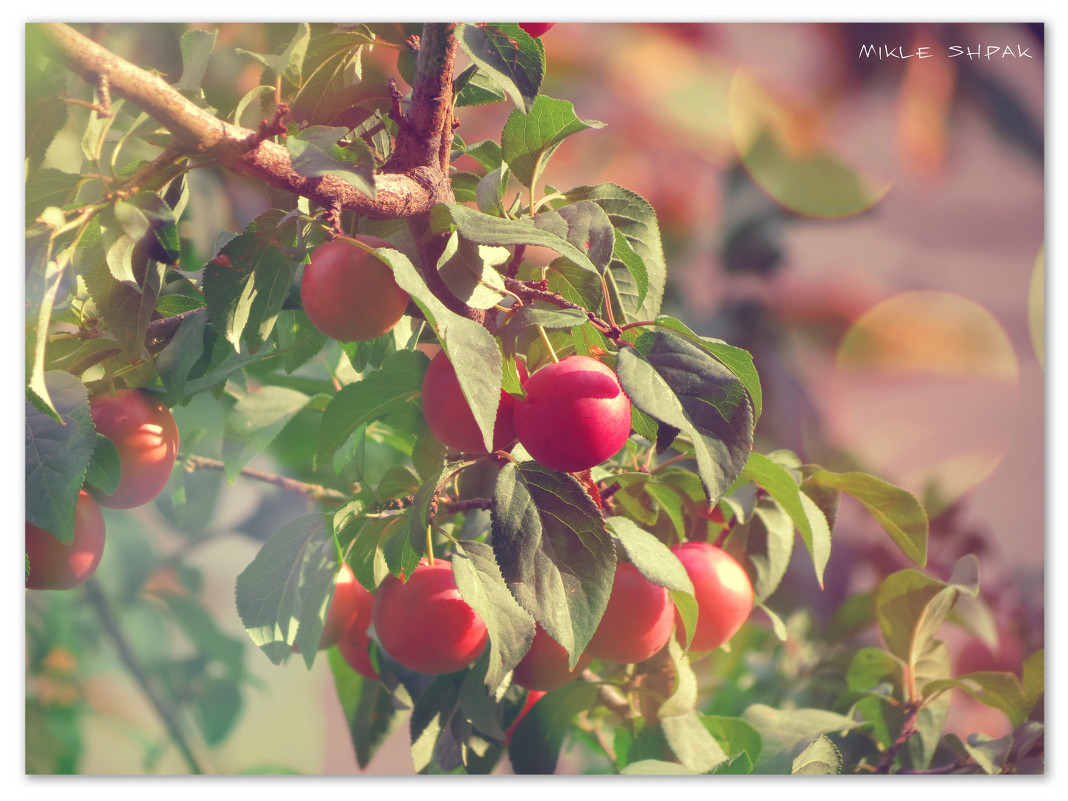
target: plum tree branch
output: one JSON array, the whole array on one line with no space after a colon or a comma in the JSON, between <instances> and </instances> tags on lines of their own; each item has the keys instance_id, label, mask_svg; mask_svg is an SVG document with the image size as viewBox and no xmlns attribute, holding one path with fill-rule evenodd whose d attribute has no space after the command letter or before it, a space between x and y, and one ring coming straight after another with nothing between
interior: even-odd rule
<instances>
[{"instance_id":1,"label":"plum tree branch","mask_svg":"<svg viewBox=\"0 0 1068 801\"><path fill-rule=\"evenodd\" d=\"M426 213L437 203L451 200L452 195L447 173L442 169L441 148L451 146L451 61L449 65L449 110L442 113L433 91L414 96L406 120L405 134L397 141L405 147L376 178L376 195L370 198L345 181L331 176L309 178L295 171L287 148L258 136L258 132L221 120L188 100L162 78L136 66L99 45L64 23L41 23L40 28L59 61L89 83L99 87L104 76L112 96L124 98L148 114L174 135L174 147L183 153L211 158L235 173L254 176L279 189L309 198L325 208L338 208L379 219L403 218ZM448 125L441 135L428 143L434 159L410 143L415 137L425 134L427 121ZM451 40L451 27L440 25L442 37ZM446 54L455 52L454 40L449 51L446 41L442 46ZM420 102L432 103L428 111Z\"/></svg>"},{"instance_id":2,"label":"plum tree branch","mask_svg":"<svg viewBox=\"0 0 1068 801\"><path fill-rule=\"evenodd\" d=\"M271 484L280 488L310 497L315 500L334 503L343 503L350 497L344 493L321 486L303 482L283 476L250 468L242 468L240 475ZM194 455L185 455L179 454L178 460L184 462L188 470L207 469L225 471L225 463L215 459Z\"/></svg>"}]
</instances>

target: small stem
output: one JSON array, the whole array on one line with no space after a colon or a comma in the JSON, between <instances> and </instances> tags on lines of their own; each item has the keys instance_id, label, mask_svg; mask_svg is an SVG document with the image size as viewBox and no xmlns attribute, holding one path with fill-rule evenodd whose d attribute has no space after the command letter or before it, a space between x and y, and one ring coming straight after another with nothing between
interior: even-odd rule
<instances>
[{"instance_id":1,"label":"small stem","mask_svg":"<svg viewBox=\"0 0 1068 801\"><path fill-rule=\"evenodd\" d=\"M613 329L620 329L615 320L613 312L611 299L604 273L599 274L605 306L606 315L608 322Z\"/></svg>"},{"instance_id":2,"label":"small stem","mask_svg":"<svg viewBox=\"0 0 1068 801\"><path fill-rule=\"evenodd\" d=\"M620 331L625 331L632 328L650 326L657 325L656 321L647 320L643 321L639 321L628 323L620 327Z\"/></svg>"},{"instance_id":3,"label":"small stem","mask_svg":"<svg viewBox=\"0 0 1068 801\"><path fill-rule=\"evenodd\" d=\"M95 578L90 578L84 585L89 599L128 670L140 686L162 721L186 762L191 773L201 775L204 771L192 751L178 723L175 713L167 706L159 692L153 687L124 636L112 611Z\"/></svg>"},{"instance_id":4,"label":"small stem","mask_svg":"<svg viewBox=\"0 0 1068 801\"><path fill-rule=\"evenodd\" d=\"M434 565L434 557L432 539L432 526L428 523L426 531L426 548L428 561L430 565Z\"/></svg>"},{"instance_id":5,"label":"small stem","mask_svg":"<svg viewBox=\"0 0 1068 801\"><path fill-rule=\"evenodd\" d=\"M553 362L557 363L560 361L548 338L547 334L543 326L537 325L536 327L543 343L547 350Z\"/></svg>"},{"instance_id":6,"label":"small stem","mask_svg":"<svg viewBox=\"0 0 1068 801\"><path fill-rule=\"evenodd\" d=\"M880 774L888 774L897 754L912 736L917 733L916 720L921 706L916 703L909 703L901 732L895 741L887 750L884 756L876 766L875 773Z\"/></svg>"},{"instance_id":7,"label":"small stem","mask_svg":"<svg viewBox=\"0 0 1068 801\"><path fill-rule=\"evenodd\" d=\"M319 501L342 503L350 497L339 491L312 484L299 481L286 477L249 468L244 468L240 471L241 475L271 484L295 493L302 494ZM179 460L184 460L188 470L207 469L225 471L225 463L221 461L196 455L179 455Z\"/></svg>"},{"instance_id":8,"label":"small stem","mask_svg":"<svg viewBox=\"0 0 1068 801\"><path fill-rule=\"evenodd\" d=\"M693 458L693 454L679 454L664 461L649 470L650 474L655 474L674 463L687 459Z\"/></svg>"}]
</instances>

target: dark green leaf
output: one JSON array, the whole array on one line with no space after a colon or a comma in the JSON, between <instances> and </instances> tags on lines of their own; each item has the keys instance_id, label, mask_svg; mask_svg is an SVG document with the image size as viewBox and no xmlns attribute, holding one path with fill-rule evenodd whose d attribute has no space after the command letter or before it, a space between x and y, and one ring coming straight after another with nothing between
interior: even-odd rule
<instances>
[{"instance_id":1,"label":"dark green leaf","mask_svg":"<svg viewBox=\"0 0 1068 801\"><path fill-rule=\"evenodd\" d=\"M465 24L458 29L456 35L462 49L480 70L481 76L486 78L502 90L520 109L530 110L534 103L545 71L545 60L544 47L540 41L531 37L515 24L503 23L494 27Z\"/></svg>"},{"instance_id":2,"label":"dark green leaf","mask_svg":"<svg viewBox=\"0 0 1068 801\"><path fill-rule=\"evenodd\" d=\"M359 767L365 769L378 748L382 744L397 718L397 709L392 705L390 692L380 683L370 680L353 670L336 647L329 649L328 657L336 689L349 732Z\"/></svg>"},{"instance_id":3,"label":"dark green leaf","mask_svg":"<svg viewBox=\"0 0 1068 801\"><path fill-rule=\"evenodd\" d=\"M338 143L348 132L348 128L313 126L286 137L286 146L290 154L294 171L309 178L334 177L347 182L360 192L371 197L375 197L374 164L367 146L360 138L349 142L343 147Z\"/></svg>"},{"instance_id":4,"label":"dark green leaf","mask_svg":"<svg viewBox=\"0 0 1068 801\"><path fill-rule=\"evenodd\" d=\"M573 682L557 690L548 693L537 702L519 724L514 732L508 751L513 770L517 774L551 774L555 772L559 754L565 738L572 730L572 720L578 713L591 707L597 698L597 686L583 682Z\"/></svg>"},{"instance_id":5,"label":"dark green leaf","mask_svg":"<svg viewBox=\"0 0 1068 801\"><path fill-rule=\"evenodd\" d=\"M570 654L570 667L574 667L593 634L607 605L613 580L616 557L614 545L599 511L579 482L570 475L547 470L532 461L519 466L509 463L500 471L495 488L492 515L492 547L503 576L516 601Z\"/></svg>"},{"instance_id":6,"label":"dark green leaf","mask_svg":"<svg viewBox=\"0 0 1068 801\"><path fill-rule=\"evenodd\" d=\"M57 422L52 416L41 411L27 400L26 405L25 454L26 464L25 481L26 521L49 532L61 542L70 543L73 537L75 507L96 442L96 432L90 415L87 392L82 382L69 374L57 371L44 373L44 383L62 422Z\"/></svg>"},{"instance_id":7,"label":"dark green leaf","mask_svg":"<svg viewBox=\"0 0 1068 801\"><path fill-rule=\"evenodd\" d=\"M677 428L690 436L694 444L699 474L705 486L709 500L716 500L730 487L740 474L751 452L753 437L752 407L748 395L740 381L716 359L684 338L668 332L653 331L642 335L635 348L621 348L616 368L623 388L634 405L657 420Z\"/></svg>"},{"instance_id":8,"label":"dark green leaf","mask_svg":"<svg viewBox=\"0 0 1068 801\"><path fill-rule=\"evenodd\" d=\"M306 394L288 388L276 386L266 386L245 396L236 403L227 417L222 449L227 478L232 483L249 461L268 447L281 430L310 400Z\"/></svg>"},{"instance_id":9,"label":"dark green leaf","mask_svg":"<svg viewBox=\"0 0 1068 801\"><path fill-rule=\"evenodd\" d=\"M117 491L121 478L122 466L118 451L110 439L98 433L92 455L85 476L85 482L107 496L113 494Z\"/></svg>"}]
</instances>

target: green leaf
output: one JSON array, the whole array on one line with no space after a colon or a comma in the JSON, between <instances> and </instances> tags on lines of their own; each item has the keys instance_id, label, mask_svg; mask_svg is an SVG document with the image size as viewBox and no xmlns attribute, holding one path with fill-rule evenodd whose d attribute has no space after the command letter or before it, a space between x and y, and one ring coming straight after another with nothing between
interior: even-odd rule
<instances>
[{"instance_id":1,"label":"green leaf","mask_svg":"<svg viewBox=\"0 0 1068 801\"><path fill-rule=\"evenodd\" d=\"M188 91L199 90L206 73L217 35L217 31L207 31L195 29L186 31L181 37L180 46L182 55L183 67L181 78L174 84L174 88L180 91Z\"/></svg>"},{"instance_id":2,"label":"green leaf","mask_svg":"<svg viewBox=\"0 0 1068 801\"><path fill-rule=\"evenodd\" d=\"M814 465L806 466L805 481L833 488L851 495L861 502L900 548L905 555L921 568L925 565L927 557L928 521L926 513L917 499L910 493L871 475L859 472L837 473Z\"/></svg>"},{"instance_id":3,"label":"green leaf","mask_svg":"<svg viewBox=\"0 0 1068 801\"><path fill-rule=\"evenodd\" d=\"M490 309L504 298L504 279L495 267L507 261L511 254L506 248L477 245L460 237L453 231L438 262L438 272L454 296L473 308Z\"/></svg>"},{"instance_id":4,"label":"green leaf","mask_svg":"<svg viewBox=\"0 0 1068 801\"><path fill-rule=\"evenodd\" d=\"M716 740L725 753L732 755L732 759L740 753L745 754L749 761L750 768L759 759L762 749L762 742L759 734L753 726L741 718L735 717L712 715L701 715L701 720L704 726Z\"/></svg>"},{"instance_id":5,"label":"green leaf","mask_svg":"<svg viewBox=\"0 0 1068 801\"><path fill-rule=\"evenodd\" d=\"M266 541L253 560L237 578L236 587L237 611L251 639L275 665L280 664L295 643L310 668L317 651L326 612L332 597L333 583L339 566L336 543L318 515L308 515L285 524Z\"/></svg>"},{"instance_id":6,"label":"green leaf","mask_svg":"<svg viewBox=\"0 0 1068 801\"><path fill-rule=\"evenodd\" d=\"M842 773L842 756L834 744L825 735L820 735L793 760L791 774L796 775L836 775Z\"/></svg>"},{"instance_id":7,"label":"green leaf","mask_svg":"<svg viewBox=\"0 0 1068 801\"><path fill-rule=\"evenodd\" d=\"M87 468L85 476L85 483L90 485L100 492L106 495L114 494L117 490L121 479L122 467L121 460L117 449L110 439L98 433L96 439L91 459Z\"/></svg>"},{"instance_id":8,"label":"green leaf","mask_svg":"<svg viewBox=\"0 0 1068 801\"><path fill-rule=\"evenodd\" d=\"M754 420L759 419L762 409L762 391L758 375L751 354L744 349L729 345L721 340L699 336L683 323L672 317L663 315L656 318L655 325L664 327L681 334L710 353L723 363L743 383L750 395L754 409Z\"/></svg>"},{"instance_id":9,"label":"green leaf","mask_svg":"<svg viewBox=\"0 0 1068 801\"><path fill-rule=\"evenodd\" d=\"M1010 672L980 671L962 675L954 679L937 680L924 685L922 692L925 697L947 689L959 688L975 699L986 705L1003 711L1014 727L1021 725L1026 719L1027 705L1019 679Z\"/></svg>"},{"instance_id":10,"label":"green leaf","mask_svg":"<svg viewBox=\"0 0 1068 801\"><path fill-rule=\"evenodd\" d=\"M75 507L96 442L97 435L90 415L86 387L76 378L60 371L50 371L44 374L44 382L61 422L41 411L27 400L26 404L25 453L26 464L25 481L26 521L50 533L63 543L69 543L73 540Z\"/></svg>"},{"instance_id":11,"label":"green leaf","mask_svg":"<svg viewBox=\"0 0 1068 801\"><path fill-rule=\"evenodd\" d=\"M584 252L599 272L603 272L613 258L613 250L616 233L604 211L596 204L590 201L580 201L556 210L543 211L532 218L533 224L540 229L548 231L565 240L580 251Z\"/></svg>"},{"instance_id":12,"label":"green leaf","mask_svg":"<svg viewBox=\"0 0 1068 801\"><path fill-rule=\"evenodd\" d=\"M710 501L718 499L737 479L750 455L753 439L752 407L748 395L740 381L716 359L684 338L668 332L652 331L644 333L633 348L621 348L616 368L623 388L633 404L650 416L687 434L692 438L699 473Z\"/></svg>"},{"instance_id":13,"label":"green leaf","mask_svg":"<svg viewBox=\"0 0 1068 801\"><path fill-rule=\"evenodd\" d=\"M517 24L503 23L493 27L464 24L456 32L456 37L462 49L477 66L482 74L498 87L521 109L529 111L534 104L545 70L545 58L544 47L541 42L525 33Z\"/></svg>"},{"instance_id":14,"label":"green leaf","mask_svg":"<svg viewBox=\"0 0 1068 801\"><path fill-rule=\"evenodd\" d=\"M509 220L483 213L458 204L441 203L434 207L431 214L431 227L434 232L439 233L456 230L465 238L477 244L502 246L523 244L543 246L553 250L567 258L579 267L594 273L598 272L597 268L585 252L558 235L541 229L531 219Z\"/></svg>"},{"instance_id":15,"label":"green leaf","mask_svg":"<svg viewBox=\"0 0 1068 801\"><path fill-rule=\"evenodd\" d=\"M250 55L276 75L284 77L292 84L299 87L301 83L303 62L306 56L311 36L311 31L309 23L298 23L293 37L281 53L274 55L262 55L238 48L234 52Z\"/></svg>"},{"instance_id":16,"label":"green leaf","mask_svg":"<svg viewBox=\"0 0 1068 801\"><path fill-rule=\"evenodd\" d=\"M393 270L395 280L419 307L453 366L461 389L483 436L483 441L487 451L492 449L493 429L495 424L502 383L501 352L494 338L481 324L450 311L429 289L410 261L398 251L384 248L376 252Z\"/></svg>"},{"instance_id":17,"label":"green leaf","mask_svg":"<svg viewBox=\"0 0 1068 801\"><path fill-rule=\"evenodd\" d=\"M45 412L57 422L61 419L47 384L45 366L46 347L51 328L52 312L68 261L49 260L45 267L41 297L32 297L27 286L26 376L28 399L38 409Z\"/></svg>"},{"instance_id":18,"label":"green leaf","mask_svg":"<svg viewBox=\"0 0 1068 801\"><path fill-rule=\"evenodd\" d=\"M1013 738L1011 733L996 739L982 733L971 733L964 744L964 748L988 775L1001 774L1007 763L1008 756L1013 744Z\"/></svg>"},{"instance_id":19,"label":"green leaf","mask_svg":"<svg viewBox=\"0 0 1068 801\"><path fill-rule=\"evenodd\" d=\"M672 551L654 535L642 529L630 520L620 516L607 517L606 523L613 537L623 548L630 560L644 577L653 583L671 590L693 595L694 589L692 582L685 568Z\"/></svg>"},{"instance_id":20,"label":"green leaf","mask_svg":"<svg viewBox=\"0 0 1068 801\"><path fill-rule=\"evenodd\" d=\"M699 775L699 771L691 770L684 766L673 762L651 759L646 759L632 763L621 769L620 774L625 775Z\"/></svg>"},{"instance_id":21,"label":"green leaf","mask_svg":"<svg viewBox=\"0 0 1068 801\"><path fill-rule=\"evenodd\" d=\"M565 193L565 202L572 203L588 199L598 204L608 215L615 229L622 233L630 247L642 261L646 271L647 289L640 304L636 301L642 294L637 283L622 261L617 268L615 261L609 270L621 301L625 318L636 320L655 319L660 312L666 281L667 267L663 252L660 231L655 211L646 199L632 191L612 183L606 183L595 186L585 186L572 189Z\"/></svg>"},{"instance_id":22,"label":"green leaf","mask_svg":"<svg viewBox=\"0 0 1068 801\"><path fill-rule=\"evenodd\" d=\"M787 513L799 531L811 555L819 587L823 589L823 573L829 558L831 545L831 533L826 519L820 509L810 498L799 491L798 485L786 470L762 454L752 452L742 474L765 489Z\"/></svg>"},{"instance_id":23,"label":"green leaf","mask_svg":"<svg viewBox=\"0 0 1068 801\"><path fill-rule=\"evenodd\" d=\"M729 757L704 725L696 711L697 693L697 681L688 658L673 636L667 643L675 674L673 693L659 709L660 723L667 743L683 765L699 773L707 772Z\"/></svg>"},{"instance_id":24,"label":"green leaf","mask_svg":"<svg viewBox=\"0 0 1068 801\"><path fill-rule=\"evenodd\" d=\"M377 420L386 422L412 420L422 416L417 403L428 361L424 354L416 351L397 351L384 361L381 369L367 374L359 380L342 388L326 407L320 426L316 463L321 466L330 464L334 454L361 425Z\"/></svg>"},{"instance_id":25,"label":"green leaf","mask_svg":"<svg viewBox=\"0 0 1068 801\"><path fill-rule=\"evenodd\" d=\"M41 69L30 63L26 63L25 74L24 136L27 171L31 175L38 172L49 148L56 136L64 127L68 118L68 104L60 100L58 88L51 78ZM26 36L26 53L34 52L33 30L27 25ZM29 207L29 187L32 181L27 181L27 207ZM27 220L32 220L37 214L32 215L27 211ZM60 203L49 203L45 205L63 205Z\"/></svg>"},{"instance_id":26,"label":"green leaf","mask_svg":"<svg viewBox=\"0 0 1068 801\"><path fill-rule=\"evenodd\" d=\"M312 126L286 137L286 145L291 157L293 169L299 174L310 178L335 177L350 184L360 192L370 197L375 197L374 165L369 148L361 139L347 141L343 148L338 142L349 133L347 128L337 127Z\"/></svg>"},{"instance_id":27,"label":"green leaf","mask_svg":"<svg viewBox=\"0 0 1068 801\"><path fill-rule=\"evenodd\" d=\"M591 707L596 701L598 690L597 686L584 682L573 682L557 690L551 691L540 699L520 722L513 733L508 752L514 773L521 775L530 774L551 774L555 772L559 756L564 740L573 730L572 720L578 713Z\"/></svg>"},{"instance_id":28,"label":"green leaf","mask_svg":"<svg viewBox=\"0 0 1068 801\"><path fill-rule=\"evenodd\" d=\"M360 59L364 47L375 42L366 29L355 29L348 31L333 31L311 37L301 68L302 85L289 105L294 120L330 123L342 111L360 101L365 90L360 85L362 77Z\"/></svg>"},{"instance_id":29,"label":"green leaf","mask_svg":"<svg viewBox=\"0 0 1068 801\"><path fill-rule=\"evenodd\" d=\"M1044 649L1040 649L1027 658L1023 663L1022 684L1028 715L1044 694Z\"/></svg>"},{"instance_id":30,"label":"green leaf","mask_svg":"<svg viewBox=\"0 0 1068 801\"><path fill-rule=\"evenodd\" d=\"M180 242L175 214L163 198L152 192L140 192L114 206L112 211L122 230L151 259L170 265L177 264L180 254Z\"/></svg>"},{"instance_id":31,"label":"green leaf","mask_svg":"<svg viewBox=\"0 0 1068 801\"><path fill-rule=\"evenodd\" d=\"M27 178L25 190L25 211L27 227L49 207L61 208L72 200L81 180L81 176L64 172L54 168L39 169ZM66 104L56 102L56 105L66 108Z\"/></svg>"},{"instance_id":32,"label":"green leaf","mask_svg":"<svg viewBox=\"0 0 1068 801\"><path fill-rule=\"evenodd\" d=\"M490 545L475 541L455 542L456 555L452 561L454 574L460 595L483 619L489 632L489 666L486 672L485 685L490 693L496 692L501 683L527 652L535 634L535 621L517 602L509 591Z\"/></svg>"},{"instance_id":33,"label":"green leaf","mask_svg":"<svg viewBox=\"0 0 1068 801\"><path fill-rule=\"evenodd\" d=\"M156 369L165 387L175 399L181 402L187 399L186 384L194 367L204 356L204 341L208 318L207 314L201 313L182 320L177 331L168 344L156 357Z\"/></svg>"},{"instance_id":34,"label":"green leaf","mask_svg":"<svg viewBox=\"0 0 1068 801\"><path fill-rule=\"evenodd\" d=\"M192 699L191 710L206 744L212 746L219 745L230 733L239 719L243 708L243 699L239 685L232 680L209 676L204 680L199 692Z\"/></svg>"},{"instance_id":35,"label":"green leaf","mask_svg":"<svg viewBox=\"0 0 1068 801\"><path fill-rule=\"evenodd\" d=\"M614 241L612 259L608 267L618 296L626 293L627 298L619 297L619 308L625 315L628 309L633 312L641 308L649 289L649 276L644 262L631 246L621 230L613 229L613 237Z\"/></svg>"},{"instance_id":36,"label":"green leaf","mask_svg":"<svg viewBox=\"0 0 1068 801\"><path fill-rule=\"evenodd\" d=\"M498 330L506 353L515 353L518 347L518 337L525 328L539 325L547 329L571 329L587 322L588 318L583 311L575 309L542 309L527 304L508 315L506 323Z\"/></svg>"},{"instance_id":37,"label":"green leaf","mask_svg":"<svg viewBox=\"0 0 1068 801\"><path fill-rule=\"evenodd\" d=\"M309 402L309 396L295 390L277 386L266 386L245 396L238 401L227 416L222 448L227 478L232 483L251 459L266 449L285 425Z\"/></svg>"},{"instance_id":38,"label":"green leaf","mask_svg":"<svg viewBox=\"0 0 1068 801\"><path fill-rule=\"evenodd\" d=\"M584 130L602 128L604 123L592 120L585 121L578 118L571 102L538 95L525 113L520 110L513 111L506 122L501 137L502 158L508 163L517 179L525 186L530 187L537 182L551 155L567 137Z\"/></svg>"},{"instance_id":39,"label":"green leaf","mask_svg":"<svg viewBox=\"0 0 1068 801\"><path fill-rule=\"evenodd\" d=\"M498 474L491 513L493 551L503 576L515 600L569 653L572 670L593 634L606 608L613 581L616 560L615 545L606 530L603 517L580 483L572 475L550 471L531 461L521 465L507 464Z\"/></svg>"},{"instance_id":40,"label":"green leaf","mask_svg":"<svg viewBox=\"0 0 1068 801\"><path fill-rule=\"evenodd\" d=\"M336 647L331 647L327 653L338 697L354 749L357 763L364 770L397 721L398 716L389 692L382 684L366 678L351 668Z\"/></svg>"},{"instance_id":41,"label":"green leaf","mask_svg":"<svg viewBox=\"0 0 1068 801\"><path fill-rule=\"evenodd\" d=\"M224 246L217 257L208 263L204 271L203 288L210 320L237 352L243 339L255 353L270 334L295 277L297 266L269 237L247 232L236 237Z\"/></svg>"},{"instance_id":42,"label":"green leaf","mask_svg":"<svg viewBox=\"0 0 1068 801\"><path fill-rule=\"evenodd\" d=\"M317 330L302 310L283 310L278 315L273 333L278 347L278 353L284 370L290 374L316 356L324 348L328 338Z\"/></svg>"}]
</instances>

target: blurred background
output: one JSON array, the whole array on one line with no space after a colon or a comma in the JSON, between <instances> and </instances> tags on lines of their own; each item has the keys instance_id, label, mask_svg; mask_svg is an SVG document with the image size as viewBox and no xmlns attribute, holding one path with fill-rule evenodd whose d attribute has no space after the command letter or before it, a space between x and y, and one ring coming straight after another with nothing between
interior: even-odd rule
<instances>
[{"instance_id":1,"label":"blurred background","mask_svg":"<svg viewBox=\"0 0 1068 801\"><path fill-rule=\"evenodd\" d=\"M928 573L944 579L959 556L976 552L982 566L982 596L994 615L1001 643L994 652L944 632L962 669L1018 669L1022 658L1043 645L1045 456L1044 299L1044 26L1015 24L599 23L560 23L542 37L549 63L542 93L573 102L577 116L606 125L568 138L550 162L543 180L560 190L610 181L644 195L658 213L669 274L664 309L698 331L752 351L765 396L755 449L792 448L806 463L872 472L917 494L931 517ZM183 478L191 503L179 510L170 500L126 512L105 511L109 539L123 559L104 560L98 573L103 588L163 605L188 582L155 567L161 554L177 554L198 573L201 600L211 611L217 635L247 645L241 668L250 681L242 696L215 699L241 708L205 760L218 772L350 773L358 770L325 658L308 671L294 660L277 669L249 643L233 606L234 579L279 524L307 511L303 500L264 485L200 470ZM33 656L39 669L27 677L27 771L38 748L43 768L69 751L58 710L75 699L84 711L77 770L84 773L185 772L174 749L152 749L166 740L160 724L107 646L78 661L62 650ZM234 48L267 54L290 41L293 24L178 25L108 23L82 28L122 56L175 78L182 71L178 37L190 26L219 32L204 89L208 102L225 112L259 83L261 65ZM779 610L798 603L828 616L846 596L909 564L863 510L843 499L823 593L801 564L770 603ZM239 230L270 203L254 182L204 169L191 172L193 217L183 225L203 266L221 229ZM502 104L458 110L464 142L497 137L512 107ZM973 705L957 692L949 731L1005 734L1004 715ZM384 102L397 51L378 47L363 61L362 98ZM181 430L202 430L201 443L222 437L223 412L202 396L175 414ZM372 761L367 773L411 773L407 731L402 725ZM38 617L76 620L67 592L26 600L28 629ZM134 613L123 619L142 647L168 651L173 635ZM76 172L80 132L71 128L49 150L49 164ZM300 414L279 436L296 442L302 436ZM578 758L561 762L561 772L582 772Z\"/></svg>"}]
</instances>

